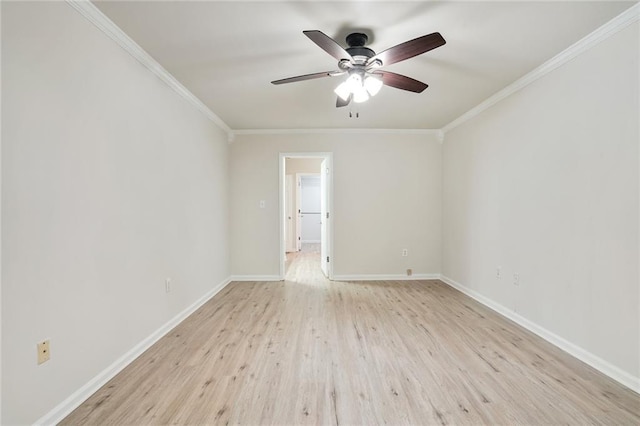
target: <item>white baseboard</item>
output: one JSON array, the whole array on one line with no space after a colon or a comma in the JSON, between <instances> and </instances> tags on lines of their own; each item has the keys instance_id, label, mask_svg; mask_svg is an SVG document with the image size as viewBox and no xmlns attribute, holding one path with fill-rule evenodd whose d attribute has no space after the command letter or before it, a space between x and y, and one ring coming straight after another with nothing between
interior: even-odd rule
<instances>
[{"instance_id":1,"label":"white baseboard","mask_svg":"<svg viewBox=\"0 0 640 426\"><path fill-rule=\"evenodd\" d=\"M182 311L118 359L83 386L72 394L48 413L36 421L34 425L54 425L60 422L83 402L126 367L140 355L190 315L203 305L231 282L231 278L228 278L217 285L196 301L191 305Z\"/></svg>"},{"instance_id":2,"label":"white baseboard","mask_svg":"<svg viewBox=\"0 0 640 426\"><path fill-rule=\"evenodd\" d=\"M544 339L634 391L640 393L640 379L546 329L515 313L502 305L459 283L445 276L438 274L417 274L412 276L398 275L337 275L333 277L334 281L408 280L429 280L438 279L472 298ZM171 330L219 292L232 281L280 281L280 277L273 275L266 276L232 276L220 283L149 336L142 341L49 412L34 423L36 425L54 425L60 422L70 413L129 364Z\"/></svg>"},{"instance_id":3,"label":"white baseboard","mask_svg":"<svg viewBox=\"0 0 640 426\"><path fill-rule=\"evenodd\" d=\"M465 286L445 276L441 275L440 280L472 298L544 339L573 356L634 391L640 394L640 377L636 377L629 373L617 367L586 350L572 343L539 325L521 316L500 304Z\"/></svg>"},{"instance_id":4,"label":"white baseboard","mask_svg":"<svg viewBox=\"0 0 640 426\"><path fill-rule=\"evenodd\" d=\"M395 280L429 280L440 279L440 274L414 274L410 276L405 275L401 274L363 274L361 275L334 275L332 279L334 281L372 281Z\"/></svg>"},{"instance_id":5,"label":"white baseboard","mask_svg":"<svg viewBox=\"0 0 640 426\"><path fill-rule=\"evenodd\" d=\"M276 275L235 275L230 277L230 281L281 281L283 280L280 276Z\"/></svg>"}]
</instances>

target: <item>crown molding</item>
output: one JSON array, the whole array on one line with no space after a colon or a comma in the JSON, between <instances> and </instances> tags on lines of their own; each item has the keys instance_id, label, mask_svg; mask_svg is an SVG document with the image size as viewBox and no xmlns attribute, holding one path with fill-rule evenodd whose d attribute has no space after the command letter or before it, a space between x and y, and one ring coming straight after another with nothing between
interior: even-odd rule
<instances>
[{"instance_id":1,"label":"crown molding","mask_svg":"<svg viewBox=\"0 0 640 426\"><path fill-rule=\"evenodd\" d=\"M620 31L639 20L640 16L640 2L636 4L575 43L557 55L498 92L468 111L446 125L441 129L445 134L449 131L459 126L504 99L532 83L586 51Z\"/></svg>"},{"instance_id":2,"label":"crown molding","mask_svg":"<svg viewBox=\"0 0 640 426\"><path fill-rule=\"evenodd\" d=\"M371 128L310 128L308 129L302 128L300 129L253 129L231 130L234 136L241 135L272 135L295 134L391 134L414 135L436 135L440 140L442 131L439 129L393 129Z\"/></svg>"},{"instance_id":3,"label":"crown molding","mask_svg":"<svg viewBox=\"0 0 640 426\"><path fill-rule=\"evenodd\" d=\"M525 87L628 26L638 21L640 17L640 4L639 2L557 55L463 114L440 129L378 129L354 128L342 129L338 128L314 129L232 129L155 60L95 6L88 0L66 0L67 3L125 50L215 124L227 133L228 143L233 143L237 135L316 134L391 134L414 135L435 135L440 143L444 143L444 135L502 100Z\"/></svg>"},{"instance_id":4,"label":"crown molding","mask_svg":"<svg viewBox=\"0 0 640 426\"><path fill-rule=\"evenodd\" d=\"M121 29L88 0L66 0L68 4L72 7L137 60L173 90L203 114L210 120L229 135L231 131L230 127L219 117L214 113L201 101L165 69Z\"/></svg>"}]
</instances>

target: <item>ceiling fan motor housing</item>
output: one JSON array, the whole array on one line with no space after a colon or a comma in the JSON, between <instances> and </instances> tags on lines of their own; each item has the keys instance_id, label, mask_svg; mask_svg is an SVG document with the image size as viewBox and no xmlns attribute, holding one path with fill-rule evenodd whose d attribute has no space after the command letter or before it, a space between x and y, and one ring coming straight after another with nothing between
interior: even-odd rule
<instances>
[{"instance_id":1,"label":"ceiling fan motor housing","mask_svg":"<svg viewBox=\"0 0 640 426\"><path fill-rule=\"evenodd\" d=\"M375 52L371 49L364 46L368 40L368 35L361 33L351 33L346 37L346 41L349 46L346 50L354 59L357 63L363 64L371 57L375 56Z\"/></svg>"}]
</instances>

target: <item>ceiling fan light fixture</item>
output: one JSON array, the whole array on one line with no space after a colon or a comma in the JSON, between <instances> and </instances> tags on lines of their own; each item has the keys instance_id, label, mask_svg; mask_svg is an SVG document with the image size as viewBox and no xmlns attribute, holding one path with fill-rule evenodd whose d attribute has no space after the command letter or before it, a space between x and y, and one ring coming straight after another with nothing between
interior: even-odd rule
<instances>
[{"instance_id":1,"label":"ceiling fan light fixture","mask_svg":"<svg viewBox=\"0 0 640 426\"><path fill-rule=\"evenodd\" d=\"M349 98L351 94L351 91L347 81L343 81L334 91L334 93L339 96L342 100L346 102Z\"/></svg>"},{"instance_id":2,"label":"ceiling fan light fixture","mask_svg":"<svg viewBox=\"0 0 640 426\"><path fill-rule=\"evenodd\" d=\"M386 66L412 58L444 45L446 42L440 33L436 32L422 36L394 46L376 54L373 50L365 46L369 37L363 33L352 33L347 36L346 41L349 47L345 49L337 42L319 30L302 31L311 41L338 61L338 70L308 74L272 81L271 83L277 85L326 77L334 77L339 75L348 74L348 78L336 87L334 91L338 96L336 103L337 108L344 107L352 101L357 102L364 102L378 93L382 85L387 85L402 90L419 93L426 89L428 85L412 78L387 71L379 71L378 68Z\"/></svg>"},{"instance_id":3,"label":"ceiling fan light fixture","mask_svg":"<svg viewBox=\"0 0 640 426\"><path fill-rule=\"evenodd\" d=\"M352 94L353 94L355 98L357 92L364 91L362 77L357 73L350 73L349 77L337 87L334 91L343 101L347 101ZM357 99L362 99L363 97L361 94ZM368 100L368 94L367 97Z\"/></svg>"},{"instance_id":4,"label":"ceiling fan light fixture","mask_svg":"<svg viewBox=\"0 0 640 426\"><path fill-rule=\"evenodd\" d=\"M356 91L363 86L363 83L362 78L359 74L354 72L355 73L350 73L349 77L347 78L346 82L350 91L350 92L355 94Z\"/></svg>"},{"instance_id":5,"label":"ceiling fan light fixture","mask_svg":"<svg viewBox=\"0 0 640 426\"><path fill-rule=\"evenodd\" d=\"M353 101L357 103L361 103L367 101L369 98L369 94L364 86L360 86L357 90L353 92Z\"/></svg>"},{"instance_id":6,"label":"ceiling fan light fixture","mask_svg":"<svg viewBox=\"0 0 640 426\"><path fill-rule=\"evenodd\" d=\"M364 87L370 96L375 96L379 92L383 85L383 81L376 76L370 75L365 78L364 83Z\"/></svg>"}]
</instances>

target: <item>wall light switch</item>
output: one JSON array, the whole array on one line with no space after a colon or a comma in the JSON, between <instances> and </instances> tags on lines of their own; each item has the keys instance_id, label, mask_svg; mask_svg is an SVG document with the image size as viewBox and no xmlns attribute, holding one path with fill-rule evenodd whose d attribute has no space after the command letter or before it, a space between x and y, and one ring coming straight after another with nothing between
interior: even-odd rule
<instances>
[{"instance_id":1,"label":"wall light switch","mask_svg":"<svg viewBox=\"0 0 640 426\"><path fill-rule=\"evenodd\" d=\"M262 209L264 209L266 205L266 201L264 200L260 200L259 203L259 207Z\"/></svg>"}]
</instances>

